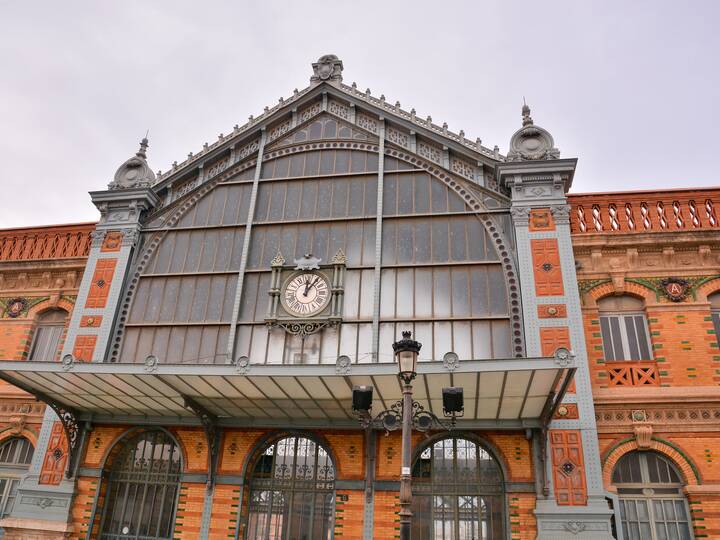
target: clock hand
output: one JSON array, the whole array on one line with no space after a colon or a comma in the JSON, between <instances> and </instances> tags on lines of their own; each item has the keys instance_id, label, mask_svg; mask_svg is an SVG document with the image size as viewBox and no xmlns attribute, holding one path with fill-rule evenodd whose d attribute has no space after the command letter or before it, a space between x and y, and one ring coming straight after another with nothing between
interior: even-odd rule
<instances>
[{"instance_id":1,"label":"clock hand","mask_svg":"<svg viewBox=\"0 0 720 540\"><path fill-rule=\"evenodd\" d=\"M315 285L319 279L319 276L316 276L314 280L310 283L308 278L308 282L306 282L306 286L303 295L307 296L310 289L315 286Z\"/></svg>"}]
</instances>

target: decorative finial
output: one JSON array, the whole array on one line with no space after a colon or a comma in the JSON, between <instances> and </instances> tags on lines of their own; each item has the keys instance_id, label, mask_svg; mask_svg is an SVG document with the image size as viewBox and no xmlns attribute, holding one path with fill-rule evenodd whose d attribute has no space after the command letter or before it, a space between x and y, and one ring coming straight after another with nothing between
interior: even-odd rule
<instances>
[{"instance_id":1,"label":"decorative finial","mask_svg":"<svg viewBox=\"0 0 720 540\"><path fill-rule=\"evenodd\" d=\"M145 159L147 158L147 154L146 152L149 145L149 142L147 137L149 133L149 129L147 133L146 131L146 136L142 139L140 143L140 147L136 155L138 157Z\"/></svg>"},{"instance_id":2,"label":"decorative finial","mask_svg":"<svg viewBox=\"0 0 720 540\"><path fill-rule=\"evenodd\" d=\"M522 121L523 126L531 125L533 124L533 120L530 115L530 110L529 106L525 103L525 99L523 96L522 118L523 119L523 123Z\"/></svg>"}]
</instances>

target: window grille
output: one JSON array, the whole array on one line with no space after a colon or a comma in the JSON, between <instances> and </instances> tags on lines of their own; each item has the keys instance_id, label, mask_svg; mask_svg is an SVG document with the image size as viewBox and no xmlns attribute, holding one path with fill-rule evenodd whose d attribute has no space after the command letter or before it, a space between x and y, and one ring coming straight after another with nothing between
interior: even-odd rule
<instances>
[{"instance_id":1,"label":"window grille","mask_svg":"<svg viewBox=\"0 0 720 540\"><path fill-rule=\"evenodd\" d=\"M28 359L31 361L55 361L59 351L60 342L64 327L67 313L62 310L51 310L44 313L39 317L37 326L36 326Z\"/></svg>"},{"instance_id":2,"label":"window grille","mask_svg":"<svg viewBox=\"0 0 720 540\"><path fill-rule=\"evenodd\" d=\"M165 431L153 430L136 435L124 443L110 466L105 494L105 502L100 535L101 540L169 540L173 538L175 515L182 468L180 450L174 440Z\"/></svg>"},{"instance_id":3,"label":"window grille","mask_svg":"<svg viewBox=\"0 0 720 540\"><path fill-rule=\"evenodd\" d=\"M333 537L335 506L335 468L327 451L313 440L302 437L287 437L276 442L265 449L255 463L250 481L249 515L246 540L329 540Z\"/></svg>"},{"instance_id":4,"label":"window grille","mask_svg":"<svg viewBox=\"0 0 720 540\"><path fill-rule=\"evenodd\" d=\"M689 517L687 503L683 494L683 482L675 466L662 456L653 452L644 452L636 451L625 455L618 462L613 473L613 483L617 489L620 502L620 512L623 531L625 540L661 540L666 539L689 540L693 538Z\"/></svg>"},{"instance_id":5,"label":"window grille","mask_svg":"<svg viewBox=\"0 0 720 540\"><path fill-rule=\"evenodd\" d=\"M417 540L483 540L504 538L504 499L502 473L495 459L477 443L463 438L453 437L440 440L425 449L416 460L413 468L412 539Z\"/></svg>"}]
</instances>

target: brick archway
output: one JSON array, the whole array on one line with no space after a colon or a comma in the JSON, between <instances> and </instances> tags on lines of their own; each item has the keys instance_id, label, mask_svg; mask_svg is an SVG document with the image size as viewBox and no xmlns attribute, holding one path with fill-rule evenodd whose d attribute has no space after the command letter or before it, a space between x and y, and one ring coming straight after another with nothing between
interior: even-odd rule
<instances>
[{"instance_id":1,"label":"brick archway","mask_svg":"<svg viewBox=\"0 0 720 540\"><path fill-rule=\"evenodd\" d=\"M666 441L660 439L652 438L649 448L644 448L641 450L653 450L661 454L671 460L678 468L683 476L686 485L698 485L702 483L698 470L694 463L676 447ZM610 449L603 459L603 484L607 487L612 486L612 474L616 464L625 454L640 449L636 439L625 439Z\"/></svg>"},{"instance_id":2,"label":"brick archway","mask_svg":"<svg viewBox=\"0 0 720 540\"><path fill-rule=\"evenodd\" d=\"M585 293L584 298L586 302L586 307L597 309L597 302L603 298L617 294L617 290L612 282L608 282L594 287ZM657 303L655 292L644 286L634 282L626 282L624 284L624 289L620 295L628 295L642 300L646 305Z\"/></svg>"}]
</instances>

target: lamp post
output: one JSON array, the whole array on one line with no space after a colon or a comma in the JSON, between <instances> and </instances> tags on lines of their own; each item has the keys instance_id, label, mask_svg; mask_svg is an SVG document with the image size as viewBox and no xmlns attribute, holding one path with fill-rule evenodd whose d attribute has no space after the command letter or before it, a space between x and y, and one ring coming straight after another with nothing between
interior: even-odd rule
<instances>
[{"instance_id":1,"label":"lamp post","mask_svg":"<svg viewBox=\"0 0 720 540\"><path fill-rule=\"evenodd\" d=\"M402 391L403 395L402 420L402 455L400 489L400 540L410 540L412 515L411 506L412 495L411 480L411 435L412 425L413 391L412 382L417 372L417 358L422 345L413 339L410 331L402 331L403 340L393 343L393 349L398 362L399 376L403 383Z\"/></svg>"},{"instance_id":2,"label":"lamp post","mask_svg":"<svg viewBox=\"0 0 720 540\"><path fill-rule=\"evenodd\" d=\"M381 411L375 417L371 414L373 390L373 386L354 386L352 397L352 410L364 428L380 428L388 432L402 429L402 453L400 495L400 540L410 540L412 515L411 506L412 496L411 477L411 433L413 428L423 433L435 428L450 430L455 426L456 417L463 417L463 389L458 387L442 388L443 415L450 420L449 424L443 421L430 411L425 410L420 403L413 401L413 391L412 382L417 374L417 358L422 345L413 339L410 331L403 331L401 341L392 343L398 365L398 375L402 384L402 400L395 402L389 409Z\"/></svg>"}]
</instances>

